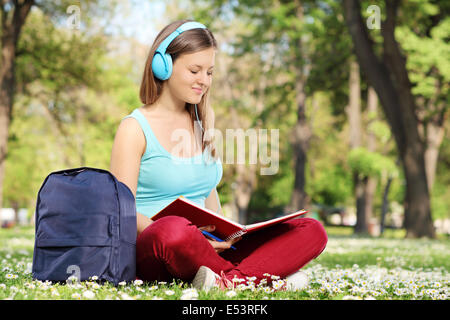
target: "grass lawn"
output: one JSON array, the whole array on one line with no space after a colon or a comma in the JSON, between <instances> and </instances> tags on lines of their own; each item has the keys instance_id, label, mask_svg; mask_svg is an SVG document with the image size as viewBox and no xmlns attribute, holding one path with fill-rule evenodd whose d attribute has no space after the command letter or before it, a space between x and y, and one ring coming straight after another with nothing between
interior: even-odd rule
<instances>
[{"instance_id":1,"label":"grass lawn","mask_svg":"<svg viewBox=\"0 0 450 320\"><path fill-rule=\"evenodd\" d=\"M400 299L404 300L429 299L448 300L450 296L449 284L450 258L450 239L443 237L437 240L422 239L418 240L404 239L402 231L387 230L383 238L356 237L351 235L352 229L327 227L329 238L327 246L322 254L302 269L310 277L309 285L302 291L295 292L277 291L272 288L280 285L283 279L277 279L276 275L267 275L275 280L270 285L264 284L255 286L251 279L246 279L236 289L224 291L212 290L208 293L193 289L189 284L179 281L171 283L144 283L140 281L115 287L107 283L103 284L92 281L70 284L58 284L32 280L31 270L34 240L34 227L17 227L9 229L0 229L0 299L28 300L33 299L99 299L115 300L134 299L159 300L212 299L243 299L247 300L296 299L320 300L327 299Z\"/></svg>"}]
</instances>

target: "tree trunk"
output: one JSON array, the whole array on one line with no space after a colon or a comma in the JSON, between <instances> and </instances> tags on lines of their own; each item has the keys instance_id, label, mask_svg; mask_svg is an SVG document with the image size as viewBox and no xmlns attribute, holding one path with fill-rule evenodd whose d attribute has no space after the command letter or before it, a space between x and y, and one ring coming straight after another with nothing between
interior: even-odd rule
<instances>
[{"instance_id":1,"label":"tree trunk","mask_svg":"<svg viewBox=\"0 0 450 320\"><path fill-rule=\"evenodd\" d=\"M347 116L349 124L349 137L350 149L354 149L360 147L362 143L361 142L362 133L361 126L361 100L360 77L359 66L356 61L352 60L350 63L349 82L349 103L346 109ZM354 190L356 205L356 224L354 230L355 233L361 233L365 234L368 233L368 218L366 215L366 197L365 192L367 181L367 177L363 177L356 171L353 176L354 186Z\"/></svg>"},{"instance_id":2,"label":"tree trunk","mask_svg":"<svg viewBox=\"0 0 450 320\"><path fill-rule=\"evenodd\" d=\"M23 25L34 2L33 0L26 0L20 4L16 3L14 8L6 9L3 4L0 5L1 15L1 47L0 78L0 210L3 205L3 184L5 173L5 161L7 154L7 150L9 127L11 120L14 94L15 84L15 63L17 43Z\"/></svg>"},{"instance_id":3,"label":"tree trunk","mask_svg":"<svg viewBox=\"0 0 450 320\"><path fill-rule=\"evenodd\" d=\"M3 99L1 91L0 93L0 210L3 206L3 184L5 171L4 169L7 152L8 133L10 121L10 110L12 110L8 107L8 103L2 103L7 99Z\"/></svg>"},{"instance_id":4,"label":"tree trunk","mask_svg":"<svg viewBox=\"0 0 450 320\"><path fill-rule=\"evenodd\" d=\"M293 211L308 207L308 197L305 191L305 185L306 181L305 168L307 160L307 151L309 147L309 143L311 132L306 119L305 110L305 104L306 96L303 90L303 82L298 81L296 85L297 89L297 122L294 128L292 138L292 147L294 151L294 171L295 175L294 186L289 206L287 211Z\"/></svg>"},{"instance_id":5,"label":"tree trunk","mask_svg":"<svg viewBox=\"0 0 450 320\"><path fill-rule=\"evenodd\" d=\"M248 220L248 206L254 189L256 185L256 166L254 163L247 166L245 160L243 164L238 159L237 163L234 165L236 176L233 189L233 193L234 203L237 210L238 222L242 224L246 224ZM241 126L241 122L237 113L233 107L230 112L231 114L231 119L236 129L243 126ZM240 152L238 149L238 158ZM252 146L249 146L250 151Z\"/></svg>"},{"instance_id":6,"label":"tree trunk","mask_svg":"<svg viewBox=\"0 0 450 320\"><path fill-rule=\"evenodd\" d=\"M361 138L362 134L361 125L361 102L360 79L360 74L358 62L353 60L350 62L349 85L349 103L346 109L349 123L349 131L350 135L349 140L351 149L357 148L361 146Z\"/></svg>"},{"instance_id":7,"label":"tree trunk","mask_svg":"<svg viewBox=\"0 0 450 320\"><path fill-rule=\"evenodd\" d=\"M368 151L372 152L376 152L376 138L374 133L370 129L370 125L374 120L376 115L377 107L377 98L376 93L372 87L369 87L368 90L367 113L368 114L367 147ZM370 221L373 216L373 207L374 197L376 189L377 183L377 177L368 177L364 192L365 200L365 215L368 222L370 223Z\"/></svg>"},{"instance_id":8,"label":"tree trunk","mask_svg":"<svg viewBox=\"0 0 450 320\"><path fill-rule=\"evenodd\" d=\"M375 55L372 44L361 16L361 10L359 1L353 0L344 0L344 10L346 22L353 40L356 56L370 84L376 91L394 136L404 171L406 182L405 207L405 226L407 233L407 237L420 237L424 236L435 237L434 229L431 217L431 211L424 156L425 150L424 144L419 135L417 118L415 113L416 107L411 91L411 87L406 68L406 60L402 55L394 36L396 14L398 1L386 1L386 19L383 23L381 30L383 37L384 50L382 61Z\"/></svg>"},{"instance_id":9,"label":"tree trunk","mask_svg":"<svg viewBox=\"0 0 450 320\"><path fill-rule=\"evenodd\" d=\"M373 206L375 193L377 184L377 179L374 177L372 177L368 176L365 182L364 191L364 197L365 201L364 202L365 205L364 210L364 215L367 223L371 224L371 221L374 215L373 212Z\"/></svg>"},{"instance_id":10,"label":"tree trunk","mask_svg":"<svg viewBox=\"0 0 450 320\"><path fill-rule=\"evenodd\" d=\"M305 190L306 177L305 172L305 168L307 161L307 152L309 148L309 142L311 138L311 128L307 121L306 112L306 95L305 88L307 80L307 75L309 72L308 67L305 63L306 54L303 48L305 48L302 37L295 42L297 60L294 64L294 71L296 75L296 82L295 86L296 90L297 121L292 133L291 140L291 144L293 151L294 173L295 177L293 190L289 205L287 206L286 211L289 212L309 207L309 198ZM296 15L299 20L303 22L303 6L297 1L296 10ZM300 57L297 56L300 52Z\"/></svg>"},{"instance_id":11,"label":"tree trunk","mask_svg":"<svg viewBox=\"0 0 450 320\"><path fill-rule=\"evenodd\" d=\"M382 235L384 231L385 225L385 218L388 211L389 204L388 197L389 192L392 180L393 180L392 177L389 176L384 191L383 195L382 208L381 218L380 225L380 235Z\"/></svg>"},{"instance_id":12,"label":"tree trunk","mask_svg":"<svg viewBox=\"0 0 450 320\"><path fill-rule=\"evenodd\" d=\"M366 209L365 211L366 206L365 187L367 183L367 177L359 177L357 173L355 173L354 178L356 205L356 210L357 220L354 229L354 234L368 234L368 218L366 215Z\"/></svg>"},{"instance_id":13,"label":"tree trunk","mask_svg":"<svg viewBox=\"0 0 450 320\"><path fill-rule=\"evenodd\" d=\"M12 36L8 34L9 30L3 29L2 40L1 58L2 60L0 68L0 208L2 208L3 198L3 184L5 172L4 168L7 154L7 148L9 127L11 119L14 91L15 78L14 75L15 45Z\"/></svg>"},{"instance_id":14,"label":"tree trunk","mask_svg":"<svg viewBox=\"0 0 450 320\"><path fill-rule=\"evenodd\" d=\"M244 164L236 164L236 186L233 193L234 197L235 205L238 211L238 219L239 223L244 224L248 224L248 206L255 186L256 180L256 176L254 170L255 165L248 167Z\"/></svg>"},{"instance_id":15,"label":"tree trunk","mask_svg":"<svg viewBox=\"0 0 450 320\"><path fill-rule=\"evenodd\" d=\"M444 128L444 114L443 112L433 117L427 122L426 127L426 142L425 161L427 178L428 188L431 194L434 182L440 146L443 140L445 131Z\"/></svg>"}]
</instances>

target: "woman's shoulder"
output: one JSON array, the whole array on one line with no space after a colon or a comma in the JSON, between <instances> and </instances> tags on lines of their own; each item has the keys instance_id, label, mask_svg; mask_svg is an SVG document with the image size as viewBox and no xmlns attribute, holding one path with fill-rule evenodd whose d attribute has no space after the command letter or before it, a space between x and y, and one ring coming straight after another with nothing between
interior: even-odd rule
<instances>
[{"instance_id":1,"label":"woman's shoulder","mask_svg":"<svg viewBox=\"0 0 450 320\"><path fill-rule=\"evenodd\" d=\"M122 119L120 123L119 128L121 128L125 131L129 131L133 132L142 131L142 123L145 119L145 112L143 106L136 108L130 113Z\"/></svg>"},{"instance_id":2,"label":"woman's shoulder","mask_svg":"<svg viewBox=\"0 0 450 320\"><path fill-rule=\"evenodd\" d=\"M130 114L130 115L122 119L119 125L117 130L116 137L121 140L126 141L126 143L130 143L137 144L145 148L145 137L142 129L140 124L138 120Z\"/></svg>"},{"instance_id":3,"label":"woman's shoulder","mask_svg":"<svg viewBox=\"0 0 450 320\"><path fill-rule=\"evenodd\" d=\"M141 130L139 122L136 116L135 115L135 110L134 112L123 118L120 123L119 126L118 130L119 130L125 133L135 133Z\"/></svg>"}]
</instances>

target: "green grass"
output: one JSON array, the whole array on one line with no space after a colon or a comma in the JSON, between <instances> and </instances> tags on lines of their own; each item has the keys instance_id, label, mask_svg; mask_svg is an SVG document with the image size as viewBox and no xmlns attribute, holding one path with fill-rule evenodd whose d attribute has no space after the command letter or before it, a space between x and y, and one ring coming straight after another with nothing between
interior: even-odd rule
<instances>
[{"instance_id":1,"label":"green grass","mask_svg":"<svg viewBox=\"0 0 450 320\"><path fill-rule=\"evenodd\" d=\"M443 237L436 240L422 239L403 239L404 234L403 230L387 230L383 238L353 237L351 228L327 228L329 239L326 249L319 257L302 269L310 277L309 285L302 291L295 292L285 291L273 291L271 286L267 285L256 287L251 282L241 285L234 290L212 290L208 293L192 289L189 283L178 281L171 283L143 283L137 282L116 287L108 283L102 284L92 281L87 281L70 285L49 283L33 280L30 274L34 241L34 229L30 227L18 227L9 229L0 229L0 299L113 299L162 299L166 300L179 299L296 299L449 299L450 239Z\"/></svg>"}]
</instances>

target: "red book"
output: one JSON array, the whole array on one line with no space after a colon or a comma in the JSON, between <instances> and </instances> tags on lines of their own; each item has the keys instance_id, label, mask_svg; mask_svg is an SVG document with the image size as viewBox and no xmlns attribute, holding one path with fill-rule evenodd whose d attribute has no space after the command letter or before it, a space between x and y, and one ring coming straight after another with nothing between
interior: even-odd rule
<instances>
[{"instance_id":1,"label":"red book","mask_svg":"<svg viewBox=\"0 0 450 320\"><path fill-rule=\"evenodd\" d=\"M203 207L192 201L182 196L180 196L151 218L154 221L166 216L179 216L187 219L197 226L200 227L208 225L215 225L214 235L226 241L240 236L249 233L298 217L308 212L309 211L302 210L280 217L269 220L248 225L242 225L208 209Z\"/></svg>"}]
</instances>

